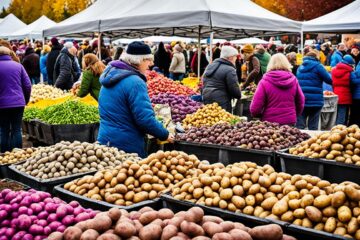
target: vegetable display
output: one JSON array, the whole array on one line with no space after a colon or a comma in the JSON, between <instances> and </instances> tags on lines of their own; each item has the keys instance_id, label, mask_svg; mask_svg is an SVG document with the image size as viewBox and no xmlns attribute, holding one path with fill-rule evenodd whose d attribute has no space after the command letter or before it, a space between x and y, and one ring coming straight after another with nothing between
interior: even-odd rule
<instances>
[{"instance_id":1,"label":"vegetable display","mask_svg":"<svg viewBox=\"0 0 360 240\"><path fill-rule=\"evenodd\" d=\"M186 130L185 134L178 134L176 139L184 141L233 146L250 149L275 150L285 149L295 145L310 137L308 134L302 132L296 128L285 125L282 126L276 123L256 121L244 122L246 121L231 125L227 123L222 123L211 126L193 127Z\"/></svg>"},{"instance_id":2,"label":"vegetable display","mask_svg":"<svg viewBox=\"0 0 360 240\"><path fill-rule=\"evenodd\" d=\"M171 112L172 118L174 122L180 122L185 118L187 114L191 114L197 111L202 105L201 103L191 100L189 97L176 95L174 94L163 93L154 96L151 98L151 102L157 104L168 104L171 108Z\"/></svg>"},{"instance_id":3,"label":"vegetable display","mask_svg":"<svg viewBox=\"0 0 360 240\"><path fill-rule=\"evenodd\" d=\"M179 82L178 81L174 81L163 76L163 75L159 75L147 81L147 83L149 96L151 97L160 93L166 93L178 95L185 95L187 96L196 94L197 93L190 88L183 85Z\"/></svg>"},{"instance_id":4,"label":"vegetable display","mask_svg":"<svg viewBox=\"0 0 360 240\"><path fill-rule=\"evenodd\" d=\"M93 176L85 176L70 182L64 185L65 189L92 199L103 201L114 204L126 206L146 200L157 198L160 193L172 187L175 184L182 180L202 173L203 164L193 155L188 155L182 152L177 151L165 152L160 151L152 154L147 158L137 163L130 161L126 161L112 169L100 171Z\"/></svg>"},{"instance_id":5,"label":"vegetable display","mask_svg":"<svg viewBox=\"0 0 360 240\"><path fill-rule=\"evenodd\" d=\"M241 162L221 168L208 169L204 174L184 180L174 186L172 194L177 200L185 200L204 205L256 216L256 217L280 220L305 227L345 236L360 239L360 186L351 182L344 182L340 184L334 184L316 177L308 175L292 175L285 173L278 173L269 165L259 166L251 162Z\"/></svg>"},{"instance_id":6,"label":"vegetable display","mask_svg":"<svg viewBox=\"0 0 360 240\"><path fill-rule=\"evenodd\" d=\"M329 160L333 160L350 164L360 165L360 129L357 125L353 125L348 127L341 125L337 125L330 131L317 136L313 137L308 140L303 142L297 146L289 149L290 154L312 158L323 158Z\"/></svg>"},{"instance_id":7,"label":"vegetable display","mask_svg":"<svg viewBox=\"0 0 360 240\"><path fill-rule=\"evenodd\" d=\"M35 103L41 100L46 99L54 99L67 96L69 94L65 92L58 88L56 88L50 85L40 84L35 84L37 85L33 85L31 91L30 103Z\"/></svg>"},{"instance_id":8,"label":"vegetable display","mask_svg":"<svg viewBox=\"0 0 360 240\"><path fill-rule=\"evenodd\" d=\"M224 122L235 123L240 120L240 118L236 116L235 116L221 108L217 103L212 103L214 104L209 104L205 105L199 109L194 113L186 116L187 117L183 120L183 124L186 128L194 126L194 127L207 126L212 126L218 123Z\"/></svg>"},{"instance_id":9,"label":"vegetable display","mask_svg":"<svg viewBox=\"0 0 360 240\"><path fill-rule=\"evenodd\" d=\"M108 167L114 167L121 164L122 161L129 160L138 161L139 159L136 154L128 154L115 148L102 145L95 143L94 144L90 143L75 141L72 143L63 141L52 146L39 148L35 155L23 163L16 165L16 169L35 177L43 179L49 179L67 176L79 173L85 173L91 171L95 171L107 168Z\"/></svg>"},{"instance_id":10,"label":"vegetable display","mask_svg":"<svg viewBox=\"0 0 360 240\"><path fill-rule=\"evenodd\" d=\"M5 189L9 189L13 191L19 191L24 189L25 188L23 184L22 186L20 183L13 181L9 179L1 179L0 182L0 192Z\"/></svg>"},{"instance_id":11,"label":"vegetable display","mask_svg":"<svg viewBox=\"0 0 360 240\"><path fill-rule=\"evenodd\" d=\"M48 235L55 231L62 232L69 226L71 226L79 222L95 217L96 212L90 209L83 209L78 203L74 201L68 204L57 198L52 198L49 193L34 190L14 192L9 189L3 189L0 194L0 239L25 240L37 240L46 239Z\"/></svg>"},{"instance_id":12,"label":"vegetable display","mask_svg":"<svg viewBox=\"0 0 360 240\"><path fill-rule=\"evenodd\" d=\"M184 240L188 239L201 240L235 240L239 239L244 240L269 240L296 239L284 234L280 226L273 224L249 228L240 223L225 221L222 218L208 215L204 215L204 211L198 207L194 207L186 211L179 212L175 214L169 209L163 209L156 211L149 207L145 207L137 211L127 212L126 210L114 208L106 212L97 214L95 218L77 224L73 227L68 227L63 233L59 232L55 232L49 236L49 240L78 240L82 239L93 240L118 240L122 239L141 240Z\"/></svg>"},{"instance_id":13,"label":"vegetable display","mask_svg":"<svg viewBox=\"0 0 360 240\"><path fill-rule=\"evenodd\" d=\"M0 165L7 164L11 164L19 162L27 159L34 155L36 152L34 148L20 149L16 149L16 148L9 152L5 152L4 155L0 156Z\"/></svg>"},{"instance_id":14,"label":"vegetable display","mask_svg":"<svg viewBox=\"0 0 360 240\"><path fill-rule=\"evenodd\" d=\"M30 121L36 119L41 119L42 110L38 108L34 107L28 107L26 108L25 108L23 116L23 121L29 122Z\"/></svg>"}]
</instances>

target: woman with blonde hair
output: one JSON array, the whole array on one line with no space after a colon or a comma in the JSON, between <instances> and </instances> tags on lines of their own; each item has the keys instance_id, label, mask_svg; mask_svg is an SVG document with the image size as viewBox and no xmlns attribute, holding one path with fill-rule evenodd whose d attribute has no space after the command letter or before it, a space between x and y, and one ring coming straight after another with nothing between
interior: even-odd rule
<instances>
[{"instance_id":1,"label":"woman with blonde hair","mask_svg":"<svg viewBox=\"0 0 360 240\"><path fill-rule=\"evenodd\" d=\"M83 71L80 89L77 95L80 97L84 97L90 93L92 97L94 97L97 101L98 99L101 86L101 85L99 81L99 78L102 73L106 67L97 57L95 54L89 53L85 55L84 55L82 59L82 65Z\"/></svg>"},{"instance_id":2,"label":"woman with blonde hair","mask_svg":"<svg viewBox=\"0 0 360 240\"><path fill-rule=\"evenodd\" d=\"M48 81L48 75L46 66L47 62L48 54L51 50L51 47L48 45L44 45L43 48L42 52L41 50L40 63L40 71L43 77L43 80L46 84Z\"/></svg>"},{"instance_id":3,"label":"woman with blonde hair","mask_svg":"<svg viewBox=\"0 0 360 240\"><path fill-rule=\"evenodd\" d=\"M284 125L295 125L297 120L297 116L301 115L304 107L304 103L305 99L299 84L296 78L292 73L292 66L289 62L284 54L279 53L272 56L267 67L267 72L263 77L259 83L251 104L250 109L251 113L254 117L258 117L263 121L275 122Z\"/></svg>"}]
</instances>

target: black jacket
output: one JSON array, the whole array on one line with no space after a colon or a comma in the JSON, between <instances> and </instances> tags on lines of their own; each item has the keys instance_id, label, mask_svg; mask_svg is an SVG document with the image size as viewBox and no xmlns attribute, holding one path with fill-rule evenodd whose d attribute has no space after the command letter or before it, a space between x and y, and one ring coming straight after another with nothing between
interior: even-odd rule
<instances>
[{"instance_id":1,"label":"black jacket","mask_svg":"<svg viewBox=\"0 0 360 240\"><path fill-rule=\"evenodd\" d=\"M203 78L204 85L202 95L203 93L203 100L205 104L216 102L224 109L229 112L231 112L231 99L235 98L240 100L241 96L241 92L239 87L237 75L235 66L230 62L224 59L221 58L217 59L206 68Z\"/></svg>"},{"instance_id":2,"label":"black jacket","mask_svg":"<svg viewBox=\"0 0 360 240\"><path fill-rule=\"evenodd\" d=\"M54 68L56 60L59 55L62 48L62 45L58 44L60 45L54 45L51 50L48 54L46 66L47 71L48 75L48 78L49 84L54 84L53 76Z\"/></svg>"},{"instance_id":3,"label":"black jacket","mask_svg":"<svg viewBox=\"0 0 360 240\"><path fill-rule=\"evenodd\" d=\"M26 49L25 55L22 63L26 71L30 78L33 77L40 77L40 59L38 55L35 52L33 48L30 48Z\"/></svg>"},{"instance_id":4,"label":"black jacket","mask_svg":"<svg viewBox=\"0 0 360 240\"><path fill-rule=\"evenodd\" d=\"M69 90L72 88L73 84L80 76L81 75L77 72L77 68L78 69L76 64L75 57L69 53L68 49L64 48L65 49L62 49L57 59L54 67L53 78L55 82L55 87L59 88L63 90Z\"/></svg>"}]
</instances>

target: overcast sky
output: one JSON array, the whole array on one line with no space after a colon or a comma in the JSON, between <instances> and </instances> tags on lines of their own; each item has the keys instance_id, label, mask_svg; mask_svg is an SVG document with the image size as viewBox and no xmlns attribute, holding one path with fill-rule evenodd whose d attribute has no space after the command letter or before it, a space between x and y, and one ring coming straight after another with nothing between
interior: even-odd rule
<instances>
[{"instance_id":1,"label":"overcast sky","mask_svg":"<svg viewBox=\"0 0 360 240\"><path fill-rule=\"evenodd\" d=\"M0 9L3 9L1 8L5 6L5 8L8 6L11 1L12 0L0 0Z\"/></svg>"}]
</instances>

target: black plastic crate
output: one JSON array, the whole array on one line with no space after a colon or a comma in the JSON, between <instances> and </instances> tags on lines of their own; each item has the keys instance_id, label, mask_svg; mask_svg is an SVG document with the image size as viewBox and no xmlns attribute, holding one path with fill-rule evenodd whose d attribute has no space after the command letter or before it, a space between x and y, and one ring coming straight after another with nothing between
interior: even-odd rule
<instances>
[{"instance_id":1,"label":"black plastic crate","mask_svg":"<svg viewBox=\"0 0 360 240\"><path fill-rule=\"evenodd\" d=\"M61 177L53 179L40 179L32 176L28 174L22 172L16 169L16 165L10 165L9 168L9 178L24 183L37 190L43 191L47 192L52 193L54 187L60 184L63 184L70 181L83 176L87 175L91 175L95 173L97 171L90 171L92 172L73 174L75 175Z\"/></svg>"},{"instance_id":2,"label":"black plastic crate","mask_svg":"<svg viewBox=\"0 0 360 240\"><path fill-rule=\"evenodd\" d=\"M38 120L34 120L35 126L34 130L35 130L36 139L41 142L45 142L44 133L42 127L42 122Z\"/></svg>"},{"instance_id":3,"label":"black plastic crate","mask_svg":"<svg viewBox=\"0 0 360 240\"><path fill-rule=\"evenodd\" d=\"M40 122L40 124L44 138L43 136L43 142L49 145L54 145L56 143L54 137L53 125L48 124L43 122Z\"/></svg>"},{"instance_id":4,"label":"black plastic crate","mask_svg":"<svg viewBox=\"0 0 360 240\"><path fill-rule=\"evenodd\" d=\"M163 201L158 198L152 200L148 200L141 202L128 206L121 206L113 204L108 203L103 201L94 200L77 194L70 191L63 189L63 185L59 185L54 188L54 194L60 198L61 199L67 202L70 202L74 200L79 202L81 206L88 208L91 208L96 210L105 211L109 210L109 209L114 207L124 209L130 211L135 211L140 209L146 206L153 208L155 210L159 210L164 207L163 206Z\"/></svg>"},{"instance_id":5,"label":"black plastic crate","mask_svg":"<svg viewBox=\"0 0 360 240\"><path fill-rule=\"evenodd\" d=\"M93 142L94 136L93 135L94 128L94 124L72 124L74 125L68 124L70 125L54 125L52 126L54 135L54 144L63 141L69 141L71 142L76 140L82 142Z\"/></svg>"},{"instance_id":6,"label":"black plastic crate","mask_svg":"<svg viewBox=\"0 0 360 240\"><path fill-rule=\"evenodd\" d=\"M97 124L93 124L92 137L92 141L90 142L96 142L97 140L98 135L99 131L99 123L95 123Z\"/></svg>"},{"instance_id":7,"label":"black plastic crate","mask_svg":"<svg viewBox=\"0 0 360 240\"><path fill-rule=\"evenodd\" d=\"M23 120L21 125L23 134L28 134L29 132L29 128L28 124L30 124L28 122Z\"/></svg>"},{"instance_id":8,"label":"black plastic crate","mask_svg":"<svg viewBox=\"0 0 360 240\"><path fill-rule=\"evenodd\" d=\"M20 182L7 178L4 178L0 180L0 182L4 182L2 181L6 182L15 183L22 186L23 188L23 190L29 190L30 188L29 186ZM0 190L1 192L1 188Z\"/></svg>"},{"instance_id":9,"label":"black plastic crate","mask_svg":"<svg viewBox=\"0 0 360 240\"><path fill-rule=\"evenodd\" d=\"M218 145L207 144L203 144L191 142L180 141L176 141L174 144L174 149L180 151L182 151L188 154L193 154L197 156L200 160L206 160L210 162L211 163L215 163L220 161L222 153L220 153L220 146Z\"/></svg>"},{"instance_id":10,"label":"black plastic crate","mask_svg":"<svg viewBox=\"0 0 360 240\"><path fill-rule=\"evenodd\" d=\"M268 164L274 167L275 152L271 151L261 150L251 149L247 149L236 147L223 146L222 148L227 150L227 157L221 159L222 163L226 165L228 164L232 164L237 162L250 161L262 166L266 164Z\"/></svg>"},{"instance_id":11,"label":"black plastic crate","mask_svg":"<svg viewBox=\"0 0 360 240\"><path fill-rule=\"evenodd\" d=\"M353 164L348 164L340 162L333 160L317 159L298 156L292 155L287 152L289 151L285 151L281 152L276 153L280 159L281 171L291 174L308 174L319 177L322 179L327 180L333 183L340 183L344 181L351 181L360 184L360 179L359 175L360 171L360 166Z\"/></svg>"},{"instance_id":12,"label":"black plastic crate","mask_svg":"<svg viewBox=\"0 0 360 240\"><path fill-rule=\"evenodd\" d=\"M30 138L36 139L37 137L35 127L36 129L36 122L33 120L32 120L28 122L28 134Z\"/></svg>"}]
</instances>

